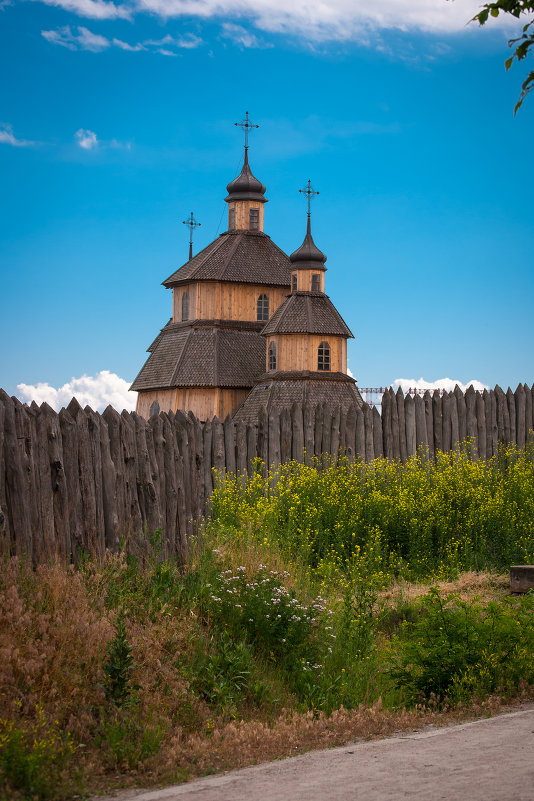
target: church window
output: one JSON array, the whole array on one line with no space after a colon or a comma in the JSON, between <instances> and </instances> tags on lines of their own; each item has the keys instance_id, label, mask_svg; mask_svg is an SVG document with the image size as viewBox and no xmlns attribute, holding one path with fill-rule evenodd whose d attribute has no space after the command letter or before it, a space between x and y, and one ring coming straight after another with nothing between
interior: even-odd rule
<instances>
[{"instance_id":1,"label":"church window","mask_svg":"<svg viewBox=\"0 0 534 801\"><path fill-rule=\"evenodd\" d=\"M331 362L330 361L330 347L328 343L323 341L320 344L318 348L318 371L329 371Z\"/></svg>"},{"instance_id":2,"label":"church window","mask_svg":"<svg viewBox=\"0 0 534 801\"><path fill-rule=\"evenodd\" d=\"M292 285L291 287L293 292L296 291L297 291L297 275L298 274L294 273L292 275Z\"/></svg>"},{"instance_id":3,"label":"church window","mask_svg":"<svg viewBox=\"0 0 534 801\"><path fill-rule=\"evenodd\" d=\"M317 292L321 291L320 290L320 278L319 274L312 274L312 288L311 286L312 291Z\"/></svg>"},{"instance_id":4,"label":"church window","mask_svg":"<svg viewBox=\"0 0 534 801\"><path fill-rule=\"evenodd\" d=\"M187 321L189 318L189 295L187 291L182 295L182 321Z\"/></svg>"},{"instance_id":5,"label":"church window","mask_svg":"<svg viewBox=\"0 0 534 801\"><path fill-rule=\"evenodd\" d=\"M260 294L257 300L257 321L268 321L269 317L269 297L265 294Z\"/></svg>"},{"instance_id":6,"label":"church window","mask_svg":"<svg viewBox=\"0 0 534 801\"><path fill-rule=\"evenodd\" d=\"M259 230L259 208L251 208L249 211L249 226L250 230Z\"/></svg>"},{"instance_id":7,"label":"church window","mask_svg":"<svg viewBox=\"0 0 534 801\"><path fill-rule=\"evenodd\" d=\"M234 230L235 228L235 206L234 208L233 206L229 208L229 230Z\"/></svg>"},{"instance_id":8,"label":"church window","mask_svg":"<svg viewBox=\"0 0 534 801\"><path fill-rule=\"evenodd\" d=\"M269 368L268 366L269 371L275 371L277 368L277 355L276 344L272 341L269 346L268 355L268 360Z\"/></svg>"}]
</instances>

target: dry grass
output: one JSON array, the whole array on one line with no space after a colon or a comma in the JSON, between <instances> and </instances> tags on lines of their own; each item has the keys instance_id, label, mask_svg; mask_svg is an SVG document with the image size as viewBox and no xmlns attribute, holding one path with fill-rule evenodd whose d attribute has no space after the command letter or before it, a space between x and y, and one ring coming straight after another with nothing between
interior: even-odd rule
<instances>
[{"instance_id":1,"label":"dry grass","mask_svg":"<svg viewBox=\"0 0 534 801\"><path fill-rule=\"evenodd\" d=\"M476 572L469 571L461 573L454 581L440 581L434 583L442 595L455 594L463 601L479 600L484 603L495 600L500 600L510 594L510 578L508 574L495 573L487 571ZM429 584L408 583L403 581L398 582L379 594L379 598L389 604L397 603L401 599L408 601L413 600L428 593Z\"/></svg>"}]
</instances>

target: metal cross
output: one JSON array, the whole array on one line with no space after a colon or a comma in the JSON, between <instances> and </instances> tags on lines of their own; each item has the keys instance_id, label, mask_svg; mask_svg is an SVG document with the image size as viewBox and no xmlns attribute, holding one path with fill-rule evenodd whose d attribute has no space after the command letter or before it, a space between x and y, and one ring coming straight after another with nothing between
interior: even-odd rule
<instances>
[{"instance_id":1,"label":"metal cross","mask_svg":"<svg viewBox=\"0 0 534 801\"><path fill-rule=\"evenodd\" d=\"M197 222L194 218L193 212L191 212L190 216L187 220L181 221L190 228L189 254L189 260L191 260L193 255L193 232L195 227L201 226L201 223Z\"/></svg>"},{"instance_id":2,"label":"metal cross","mask_svg":"<svg viewBox=\"0 0 534 801\"><path fill-rule=\"evenodd\" d=\"M308 211L308 216L312 215L311 214L311 199L316 196L320 194L318 191L314 190L309 179L306 186L304 189L299 189L298 192L307 195Z\"/></svg>"},{"instance_id":3,"label":"metal cross","mask_svg":"<svg viewBox=\"0 0 534 801\"><path fill-rule=\"evenodd\" d=\"M255 129L259 128L259 125L251 123L249 120L249 114L247 110L245 117L241 122L235 122L235 126L241 127L245 134L245 149L248 149L248 139L249 131Z\"/></svg>"}]
</instances>

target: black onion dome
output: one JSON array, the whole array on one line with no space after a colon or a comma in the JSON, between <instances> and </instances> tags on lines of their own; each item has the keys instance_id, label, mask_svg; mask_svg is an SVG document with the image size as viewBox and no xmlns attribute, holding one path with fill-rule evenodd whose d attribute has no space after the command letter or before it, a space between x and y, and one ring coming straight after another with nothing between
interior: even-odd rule
<instances>
[{"instance_id":1,"label":"black onion dome","mask_svg":"<svg viewBox=\"0 0 534 801\"><path fill-rule=\"evenodd\" d=\"M317 247L314 242L311 232L310 216L308 217L307 228L307 232L302 245L294 252L289 257L290 261L297 267L302 267L309 266L316 269L320 268L325 269L324 264L327 258Z\"/></svg>"},{"instance_id":2,"label":"black onion dome","mask_svg":"<svg viewBox=\"0 0 534 801\"><path fill-rule=\"evenodd\" d=\"M228 196L225 199L226 203L238 200L252 200L264 203L268 202L264 195L266 188L259 180L254 177L249 166L248 159L248 150L245 148L245 155L243 167L239 176L227 185Z\"/></svg>"}]
</instances>

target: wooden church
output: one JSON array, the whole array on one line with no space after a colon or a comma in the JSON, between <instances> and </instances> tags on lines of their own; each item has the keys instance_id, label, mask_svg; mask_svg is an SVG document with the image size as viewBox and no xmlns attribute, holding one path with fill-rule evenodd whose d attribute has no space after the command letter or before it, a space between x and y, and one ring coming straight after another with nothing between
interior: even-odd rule
<instances>
[{"instance_id":1,"label":"wooden church","mask_svg":"<svg viewBox=\"0 0 534 801\"><path fill-rule=\"evenodd\" d=\"M227 186L228 230L193 257L190 246L190 259L162 283L173 292L173 316L148 349L150 355L130 388L138 393L136 412L147 419L154 411L191 411L201 420L232 415L238 420L255 422L262 406L280 408L307 401L314 405L325 401L346 408L352 404L363 404L354 379L347 374L347 338L353 336L325 292L325 257L313 242L310 223L310 199L315 193L309 181L304 193L308 195L308 223L304 244L289 257L264 233L265 187L252 173L248 159L248 132L253 126L247 116L240 125L245 131L244 163L240 174Z\"/></svg>"}]
</instances>

